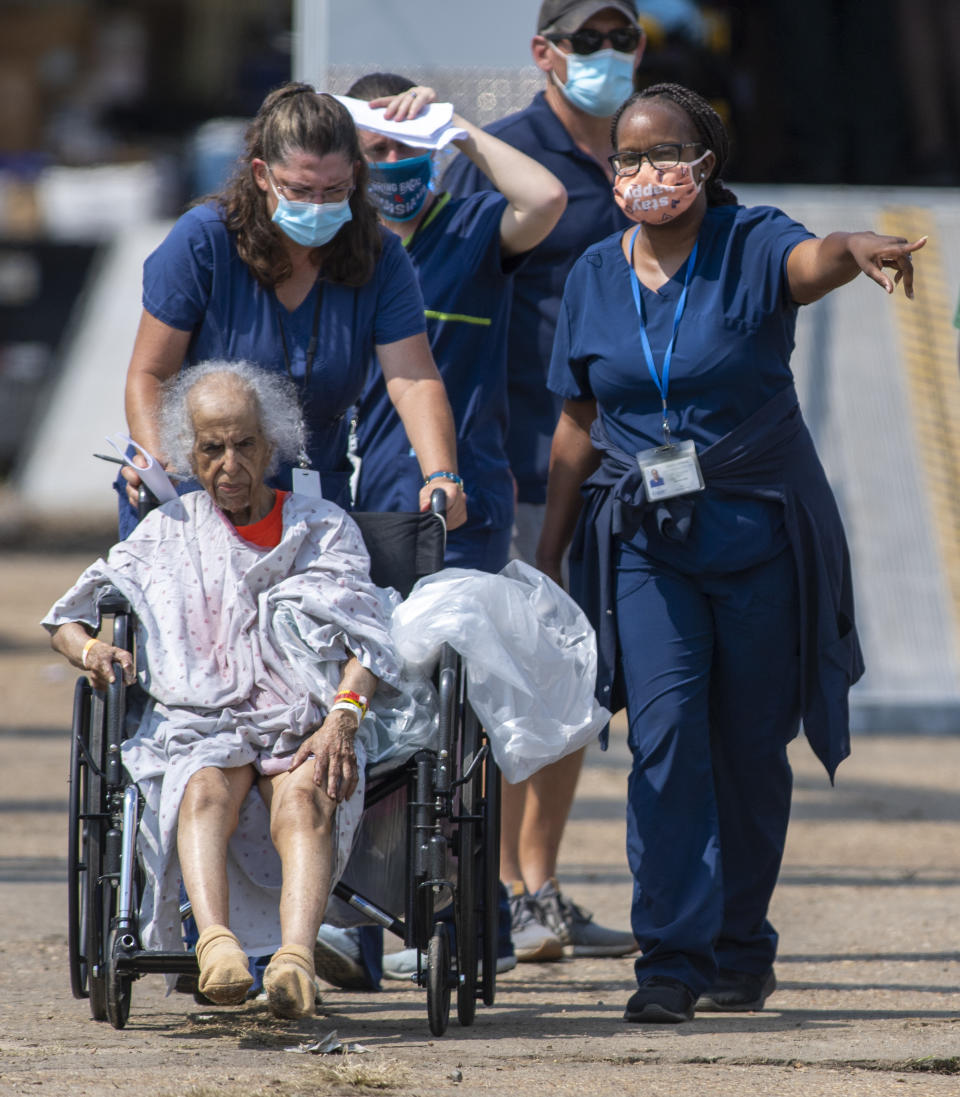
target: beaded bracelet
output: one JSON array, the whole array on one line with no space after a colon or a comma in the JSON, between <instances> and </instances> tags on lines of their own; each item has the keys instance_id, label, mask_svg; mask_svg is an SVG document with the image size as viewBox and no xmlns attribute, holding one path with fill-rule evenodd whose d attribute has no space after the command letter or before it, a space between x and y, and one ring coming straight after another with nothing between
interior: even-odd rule
<instances>
[{"instance_id":1,"label":"beaded bracelet","mask_svg":"<svg viewBox=\"0 0 960 1097\"><path fill-rule=\"evenodd\" d=\"M81 659L83 668L87 669L87 657L89 652L93 645L97 643L98 639L92 636L85 644L82 650L82 654Z\"/></svg>"},{"instance_id":2,"label":"beaded bracelet","mask_svg":"<svg viewBox=\"0 0 960 1097\"><path fill-rule=\"evenodd\" d=\"M428 484L434 480L439 479L444 479L453 483L462 490L464 487L462 478L458 474L447 471L435 471L424 478L424 485Z\"/></svg>"}]
</instances>

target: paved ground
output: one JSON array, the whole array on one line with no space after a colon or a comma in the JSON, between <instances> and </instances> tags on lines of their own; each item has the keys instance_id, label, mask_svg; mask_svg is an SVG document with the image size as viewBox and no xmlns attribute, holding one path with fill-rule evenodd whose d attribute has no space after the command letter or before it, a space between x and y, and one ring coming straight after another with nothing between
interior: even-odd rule
<instances>
[{"instance_id":1,"label":"paved ground","mask_svg":"<svg viewBox=\"0 0 960 1097\"><path fill-rule=\"evenodd\" d=\"M218 1097L387 1091L443 1097L458 1091L494 1096L517 1093L637 1094L670 1097L699 1094L960 1094L960 738L860 737L833 790L802 741L792 750L798 785L787 856L772 915L781 932L780 988L761 1014L703 1015L683 1026L630 1026L620 1020L633 977L629 959L523 965L500 980L495 1007L481 1010L471 1030L453 1024L441 1041L429 1037L422 992L404 986L375 996L329 990L323 1016L301 1024L276 1023L258 1007L205 1011L183 996L164 997L159 977L136 984L130 1024L122 1033L90 1020L85 1003L70 998L65 945L65 824L68 714L74 674L54 657L35 621L92 556L87 548L71 555L5 553L0 562L0 1094L151 1094L160 1097ZM631 891L623 855L623 804L627 759L621 731L608 755L592 754L566 841L562 867L565 887L609 924L626 924ZM332 1029L372 1050L343 1060L287 1051Z\"/></svg>"}]
</instances>

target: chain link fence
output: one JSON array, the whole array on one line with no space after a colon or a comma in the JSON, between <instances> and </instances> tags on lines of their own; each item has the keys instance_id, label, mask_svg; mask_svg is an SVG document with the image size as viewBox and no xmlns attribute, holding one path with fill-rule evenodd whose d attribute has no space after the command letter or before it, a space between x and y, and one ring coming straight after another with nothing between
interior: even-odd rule
<instances>
[{"instance_id":1,"label":"chain link fence","mask_svg":"<svg viewBox=\"0 0 960 1097\"><path fill-rule=\"evenodd\" d=\"M401 74L416 84L435 88L440 102L452 102L459 113L481 127L525 106L544 85L544 74L532 65L523 69L510 68L470 67L455 69L433 66L405 66ZM328 90L336 94L344 94L354 81L378 69L370 65L333 65L329 67ZM389 66L380 66L380 71L395 71Z\"/></svg>"}]
</instances>

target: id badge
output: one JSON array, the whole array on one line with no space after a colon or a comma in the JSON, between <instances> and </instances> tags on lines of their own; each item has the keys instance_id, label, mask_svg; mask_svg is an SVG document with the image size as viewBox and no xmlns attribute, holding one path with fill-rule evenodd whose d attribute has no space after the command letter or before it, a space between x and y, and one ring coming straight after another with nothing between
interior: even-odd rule
<instances>
[{"instance_id":1,"label":"id badge","mask_svg":"<svg viewBox=\"0 0 960 1097\"><path fill-rule=\"evenodd\" d=\"M292 488L294 493L305 496L316 498L323 498L320 481L319 472L313 469L294 467L292 471Z\"/></svg>"},{"instance_id":2,"label":"id badge","mask_svg":"<svg viewBox=\"0 0 960 1097\"><path fill-rule=\"evenodd\" d=\"M693 441L686 440L681 442L638 452L636 457L643 479L647 499L651 502L701 491L705 485Z\"/></svg>"}]
</instances>

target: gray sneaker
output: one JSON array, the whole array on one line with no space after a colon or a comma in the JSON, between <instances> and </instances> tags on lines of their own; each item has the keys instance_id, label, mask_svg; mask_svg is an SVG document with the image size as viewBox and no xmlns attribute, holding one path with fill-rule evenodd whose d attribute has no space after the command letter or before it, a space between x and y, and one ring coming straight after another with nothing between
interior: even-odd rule
<instances>
[{"instance_id":1,"label":"gray sneaker","mask_svg":"<svg viewBox=\"0 0 960 1097\"><path fill-rule=\"evenodd\" d=\"M521 883L514 882L509 900L511 916L511 937L516 958L520 962L537 962L557 960L563 957L563 943L544 922L539 906Z\"/></svg>"},{"instance_id":2,"label":"gray sneaker","mask_svg":"<svg viewBox=\"0 0 960 1097\"><path fill-rule=\"evenodd\" d=\"M626 955L638 950L639 946L630 932L614 930L594 923L592 914L567 898L560 892L556 879L551 878L536 891L532 898L539 908L545 924L561 942L565 953L577 957L614 957Z\"/></svg>"}]
</instances>

